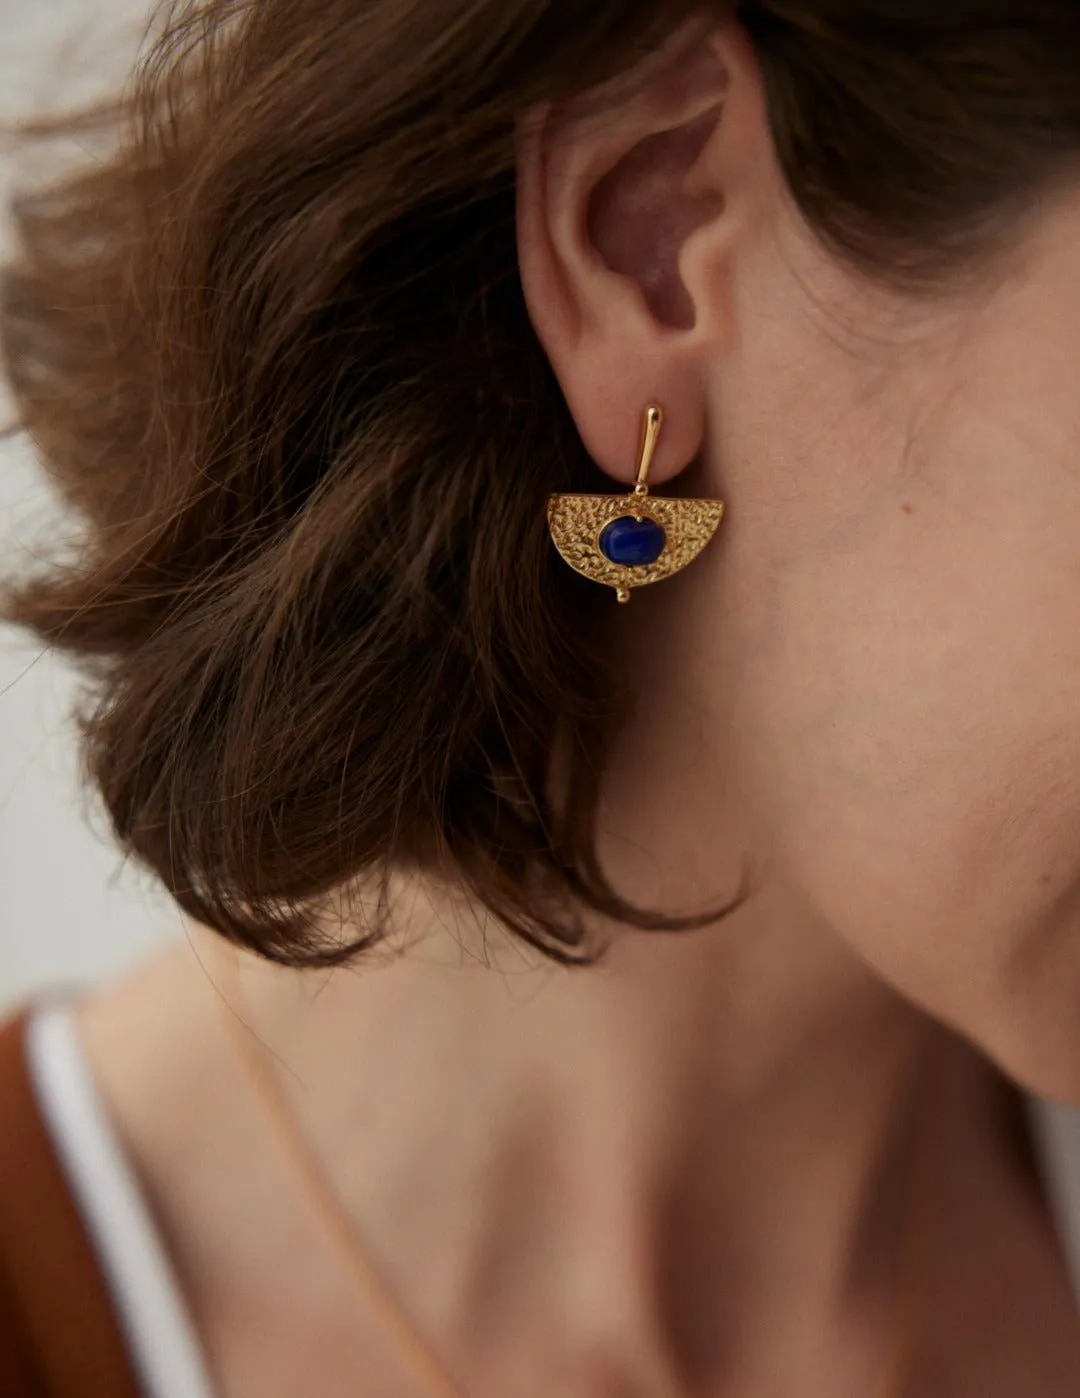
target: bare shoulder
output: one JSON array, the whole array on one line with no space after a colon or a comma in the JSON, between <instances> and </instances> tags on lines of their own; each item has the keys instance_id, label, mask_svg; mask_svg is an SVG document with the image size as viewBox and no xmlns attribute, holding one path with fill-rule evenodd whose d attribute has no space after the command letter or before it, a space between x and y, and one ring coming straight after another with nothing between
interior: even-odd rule
<instances>
[{"instance_id":1,"label":"bare shoulder","mask_svg":"<svg viewBox=\"0 0 1080 1398\"><path fill-rule=\"evenodd\" d=\"M233 1050L223 1015L231 1012L195 947L181 944L125 980L87 997L78 1008L79 1033L96 1083L156 1220L218 1391L225 1398L295 1398L297 1373L307 1374L327 1398L354 1391L357 1372L371 1373L379 1339L359 1322L348 1281L338 1278L316 1223L272 1141Z\"/></svg>"},{"instance_id":2,"label":"bare shoulder","mask_svg":"<svg viewBox=\"0 0 1080 1398\"><path fill-rule=\"evenodd\" d=\"M171 1131L178 1126L190 1126L207 1105L206 1093L226 1086L220 1075L227 1065L226 1044L217 1022L221 1010L214 1007L215 988L193 944L183 941L166 950L123 979L85 996L76 1008L79 1035L99 1089L114 1117L118 1130L141 1137L154 1126Z\"/></svg>"},{"instance_id":3,"label":"bare shoulder","mask_svg":"<svg viewBox=\"0 0 1080 1398\"><path fill-rule=\"evenodd\" d=\"M266 1233L266 1218L276 1216L268 1191L284 1184L271 1175L262 1122L231 1048L223 1017L229 1012L196 945L183 942L145 965L126 979L86 998L77 1008L78 1030L93 1076L117 1132L156 1213L178 1267L196 1297L231 1256L217 1242Z\"/></svg>"}]
</instances>

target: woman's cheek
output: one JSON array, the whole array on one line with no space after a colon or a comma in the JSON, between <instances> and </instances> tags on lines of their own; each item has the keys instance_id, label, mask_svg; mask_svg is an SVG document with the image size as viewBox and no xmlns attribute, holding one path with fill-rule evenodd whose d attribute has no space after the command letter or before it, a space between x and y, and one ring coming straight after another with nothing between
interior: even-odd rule
<instances>
[{"instance_id":1,"label":"woman's cheek","mask_svg":"<svg viewBox=\"0 0 1080 1398\"><path fill-rule=\"evenodd\" d=\"M812 910L881 974L918 1001L953 1016L1003 998L1003 982L1042 941L1080 879L1080 601L1054 594L1053 570L1019 560L1012 568L984 566L988 552L956 531L951 552L925 539L902 560L882 537L868 555L799 579L800 615L790 616L771 682L760 679L764 787L771 796L774 845L784 875Z\"/></svg>"}]
</instances>

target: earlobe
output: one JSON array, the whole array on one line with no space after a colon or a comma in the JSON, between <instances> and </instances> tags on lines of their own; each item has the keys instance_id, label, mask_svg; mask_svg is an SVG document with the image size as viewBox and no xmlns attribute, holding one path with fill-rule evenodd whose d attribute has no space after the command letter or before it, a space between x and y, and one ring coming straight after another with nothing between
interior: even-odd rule
<instances>
[{"instance_id":1,"label":"earlobe","mask_svg":"<svg viewBox=\"0 0 1080 1398\"><path fill-rule=\"evenodd\" d=\"M600 112L595 99L537 110L522 124L519 145L518 243L523 287L535 329L555 370L586 447L601 468L621 482L631 482L642 410L647 403L660 403L666 415L665 435L652 472L657 485L683 470L699 453L705 436L704 363L715 328L710 322L711 304L701 304L701 276L687 276L686 255L722 268L711 243L722 239L727 210L723 159L717 157L734 81L721 44L704 43L698 22L632 85L624 81L606 109Z\"/></svg>"}]
</instances>

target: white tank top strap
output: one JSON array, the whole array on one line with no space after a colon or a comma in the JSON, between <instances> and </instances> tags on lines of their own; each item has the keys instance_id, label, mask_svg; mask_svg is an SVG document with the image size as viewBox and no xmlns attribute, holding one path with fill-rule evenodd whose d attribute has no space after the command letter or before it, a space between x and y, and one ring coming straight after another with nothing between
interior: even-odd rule
<instances>
[{"instance_id":1,"label":"white tank top strap","mask_svg":"<svg viewBox=\"0 0 1080 1398\"><path fill-rule=\"evenodd\" d=\"M28 1068L45 1124L95 1248L104 1278L112 1293L132 1365L147 1398L214 1398L203 1354L165 1248L142 1191L114 1133L78 1039L72 1011L62 1003L37 1009L27 1026L26 1052Z\"/></svg>"},{"instance_id":2,"label":"white tank top strap","mask_svg":"<svg viewBox=\"0 0 1080 1398\"><path fill-rule=\"evenodd\" d=\"M1029 1096L1027 1100L1028 1116L1064 1258L1070 1274L1077 1303L1080 1308L1080 1108L1050 1100Z\"/></svg>"}]
</instances>

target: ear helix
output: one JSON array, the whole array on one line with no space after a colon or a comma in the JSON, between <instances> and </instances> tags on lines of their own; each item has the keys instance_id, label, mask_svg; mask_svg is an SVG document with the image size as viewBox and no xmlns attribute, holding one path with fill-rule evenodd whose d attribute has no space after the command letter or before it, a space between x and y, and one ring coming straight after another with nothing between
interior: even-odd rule
<instances>
[{"instance_id":1,"label":"ear helix","mask_svg":"<svg viewBox=\"0 0 1080 1398\"><path fill-rule=\"evenodd\" d=\"M692 563L713 539L726 509L724 502L713 500L658 498L649 494L648 476L664 421L663 410L655 404L645 408L639 465L635 484L629 495L552 494L548 503L548 522L554 545L568 566L593 581L613 588L620 603L629 602L632 589L668 578Z\"/></svg>"}]
</instances>

